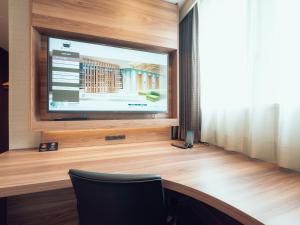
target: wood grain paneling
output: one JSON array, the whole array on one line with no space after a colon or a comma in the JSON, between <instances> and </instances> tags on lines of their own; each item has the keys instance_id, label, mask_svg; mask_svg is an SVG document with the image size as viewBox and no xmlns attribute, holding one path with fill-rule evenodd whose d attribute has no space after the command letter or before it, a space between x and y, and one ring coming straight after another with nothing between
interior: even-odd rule
<instances>
[{"instance_id":1,"label":"wood grain paneling","mask_svg":"<svg viewBox=\"0 0 300 225\"><path fill-rule=\"evenodd\" d=\"M42 142L58 142L60 148L70 147L95 146L109 145L129 143L149 142L154 141L163 141L170 140L171 136L171 127L161 127L163 128L158 128L136 129L132 128L122 129L97 129L93 130L65 131L55 131L43 132L42 137ZM107 136L121 136L119 135L125 136L125 140L112 140L108 141L104 139Z\"/></svg>"},{"instance_id":2,"label":"wood grain paneling","mask_svg":"<svg viewBox=\"0 0 300 225\"><path fill-rule=\"evenodd\" d=\"M299 224L300 212L300 173L282 169L273 164L251 159L237 153L232 153L213 146L196 145L193 149L187 150L179 149L171 146L169 141L163 142L153 142L134 144L125 144L96 147L86 147L62 149L56 152L47 152L39 153L36 149L20 151L9 151L0 155L0 197L11 196L23 194L72 187L67 171L71 168L110 173L149 173L160 174L164 180L164 187L184 194L201 201L223 212L245 225L266 224L283 224L294 225Z\"/></svg>"},{"instance_id":3,"label":"wood grain paneling","mask_svg":"<svg viewBox=\"0 0 300 225\"><path fill-rule=\"evenodd\" d=\"M178 6L173 4L158 0L133 0L127 1L115 0L111 1L99 0L62 0L47 1L45 0L32 0L32 54L32 74L31 78L32 82L32 98L31 128L35 131L105 129L118 128L148 128L167 126L176 126L179 124L178 109L178 28L179 18ZM71 114L47 113L47 41L45 35L51 35L119 46L123 46L145 50L165 52L169 53L169 78L168 82L169 86L168 94L168 113L149 114L127 113L88 113L89 121L54 121L55 119L80 117L82 115L76 114ZM38 87L33 83L39 81ZM38 53L34 50L40 49Z\"/></svg>"},{"instance_id":4,"label":"wood grain paneling","mask_svg":"<svg viewBox=\"0 0 300 225\"><path fill-rule=\"evenodd\" d=\"M81 130L104 129L111 129L134 128L152 128L166 126L178 126L178 119L172 118L161 119L131 119L109 120L94 120L72 121L37 121L35 120L32 124L32 129L36 131L54 131L75 130Z\"/></svg>"},{"instance_id":5,"label":"wood grain paneling","mask_svg":"<svg viewBox=\"0 0 300 225\"><path fill-rule=\"evenodd\" d=\"M172 78L169 82L169 88L170 86L169 93L169 98L170 96L169 103L169 108L173 110L169 113L171 113L171 117L174 118L179 118L179 76L174 76L174 74L178 74L179 68L179 63L178 53L177 51L173 51L170 55L169 62L170 62L169 67L169 74L173 74L173 80Z\"/></svg>"},{"instance_id":6,"label":"wood grain paneling","mask_svg":"<svg viewBox=\"0 0 300 225\"><path fill-rule=\"evenodd\" d=\"M52 225L74 225L78 224L78 216L76 206L76 199L72 187L67 189L63 189L57 190L24 195L19 196L15 196L8 198L7 203L7 225L39 225L43 224Z\"/></svg>"},{"instance_id":7,"label":"wood grain paneling","mask_svg":"<svg viewBox=\"0 0 300 225\"><path fill-rule=\"evenodd\" d=\"M177 49L177 38L179 19L178 10L178 6L173 4L158 0L131 0L127 1L121 0L114 0L110 1L102 0L54 0L50 1L46 0L32 0L32 25L37 28L61 31L68 33L84 34L88 36L102 37L108 39L117 40L146 45L164 47L170 49Z\"/></svg>"},{"instance_id":8,"label":"wood grain paneling","mask_svg":"<svg viewBox=\"0 0 300 225\"><path fill-rule=\"evenodd\" d=\"M31 109L30 107L32 117L31 118L32 121L34 117L35 118L39 118L40 116L40 110L42 102L38 93L40 93L42 80L39 75L41 74L44 68L43 69L44 64L40 64L42 60L41 59L43 50L42 41L41 43L42 37L39 32L38 33L35 29L31 28L31 42L32 40L31 47L31 94L30 103Z\"/></svg>"}]
</instances>

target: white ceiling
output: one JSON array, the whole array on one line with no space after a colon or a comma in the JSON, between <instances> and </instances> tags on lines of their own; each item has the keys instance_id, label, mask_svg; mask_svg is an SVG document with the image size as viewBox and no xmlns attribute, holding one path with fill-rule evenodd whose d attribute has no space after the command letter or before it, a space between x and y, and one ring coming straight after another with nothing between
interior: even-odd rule
<instances>
[{"instance_id":1,"label":"white ceiling","mask_svg":"<svg viewBox=\"0 0 300 225\"><path fill-rule=\"evenodd\" d=\"M4 48L4 49L8 50L8 0L0 0L0 47Z\"/></svg>"}]
</instances>

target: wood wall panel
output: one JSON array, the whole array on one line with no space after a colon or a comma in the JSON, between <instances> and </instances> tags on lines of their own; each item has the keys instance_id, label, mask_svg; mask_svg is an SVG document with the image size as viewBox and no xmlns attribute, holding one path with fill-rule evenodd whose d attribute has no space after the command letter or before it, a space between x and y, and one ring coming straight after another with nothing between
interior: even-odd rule
<instances>
[{"instance_id":1,"label":"wood wall panel","mask_svg":"<svg viewBox=\"0 0 300 225\"><path fill-rule=\"evenodd\" d=\"M169 88L170 86L169 93L169 108L173 110L170 111L171 114L170 117L175 118L179 118L179 76L175 76L174 78L169 81ZM173 51L170 55L169 60L169 74L173 74L171 76L175 74L178 74L179 68L179 62L178 53L177 51Z\"/></svg>"},{"instance_id":2,"label":"wood wall panel","mask_svg":"<svg viewBox=\"0 0 300 225\"><path fill-rule=\"evenodd\" d=\"M42 37L39 32L32 28L31 33L32 44L31 45L31 62L32 60L31 66L31 70L32 74L39 75L40 75L43 68L43 65L40 64L42 60L41 58L43 50L42 45L41 39ZM31 79L31 105L30 103L31 109L31 113L35 118L39 118L40 116L40 109L41 103L39 94L41 89L41 79L37 76L32 76Z\"/></svg>"},{"instance_id":3,"label":"wood wall panel","mask_svg":"<svg viewBox=\"0 0 300 225\"><path fill-rule=\"evenodd\" d=\"M112 1L99 0L32 0L32 26L38 28L45 30L54 30L77 34L84 34L88 36L100 37L145 45L163 47L169 49L178 49L177 40L179 19L178 6L173 4L158 0L110 0Z\"/></svg>"},{"instance_id":4,"label":"wood wall panel","mask_svg":"<svg viewBox=\"0 0 300 225\"><path fill-rule=\"evenodd\" d=\"M32 87L31 92L31 128L35 131L54 131L100 129L146 128L178 126L178 116L178 33L179 17L178 6L161 0L113 0L109 1L103 0L32 0L31 9L31 23L32 27L31 38L31 83ZM80 117L82 115L76 114L61 114L57 113L53 114L47 112L47 44L46 35L58 36L61 37L128 47L151 51L165 52L169 53L169 90L168 113L151 114L123 113L88 113L89 121L55 121L55 119Z\"/></svg>"},{"instance_id":5,"label":"wood wall panel","mask_svg":"<svg viewBox=\"0 0 300 225\"><path fill-rule=\"evenodd\" d=\"M163 127L161 128L133 129L103 129L71 131L55 131L43 132L42 137L42 142L58 142L60 148L73 147L96 146L109 145L129 143L149 142L154 141L163 141L170 140L171 136L171 127ZM106 141L104 136L118 136L120 135L124 135L127 137L123 140L118 140Z\"/></svg>"},{"instance_id":6,"label":"wood wall panel","mask_svg":"<svg viewBox=\"0 0 300 225\"><path fill-rule=\"evenodd\" d=\"M11 197L7 198L7 209L8 213L7 218L7 225L42 225L78 225L78 216L76 206L76 199L72 188L66 188L68 189L63 189L52 191L43 192Z\"/></svg>"}]
</instances>

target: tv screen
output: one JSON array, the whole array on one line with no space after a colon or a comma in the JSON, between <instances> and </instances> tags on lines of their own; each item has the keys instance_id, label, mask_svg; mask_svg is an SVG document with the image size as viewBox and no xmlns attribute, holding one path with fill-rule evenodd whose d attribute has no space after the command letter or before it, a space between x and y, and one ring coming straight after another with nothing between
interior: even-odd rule
<instances>
[{"instance_id":1,"label":"tv screen","mask_svg":"<svg viewBox=\"0 0 300 225\"><path fill-rule=\"evenodd\" d=\"M64 39L49 37L48 46L48 112L100 112L104 111L119 112L147 112L151 113L168 111L168 54L150 52L90 43Z\"/></svg>"}]
</instances>

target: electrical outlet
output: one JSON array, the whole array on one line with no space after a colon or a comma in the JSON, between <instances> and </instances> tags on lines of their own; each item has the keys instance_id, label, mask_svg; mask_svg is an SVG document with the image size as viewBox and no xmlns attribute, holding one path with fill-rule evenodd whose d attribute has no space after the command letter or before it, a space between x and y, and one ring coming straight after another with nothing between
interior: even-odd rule
<instances>
[{"instance_id":1,"label":"electrical outlet","mask_svg":"<svg viewBox=\"0 0 300 225\"><path fill-rule=\"evenodd\" d=\"M126 136L124 135L118 135L114 136L105 136L105 140L107 141L122 140L126 139Z\"/></svg>"}]
</instances>

